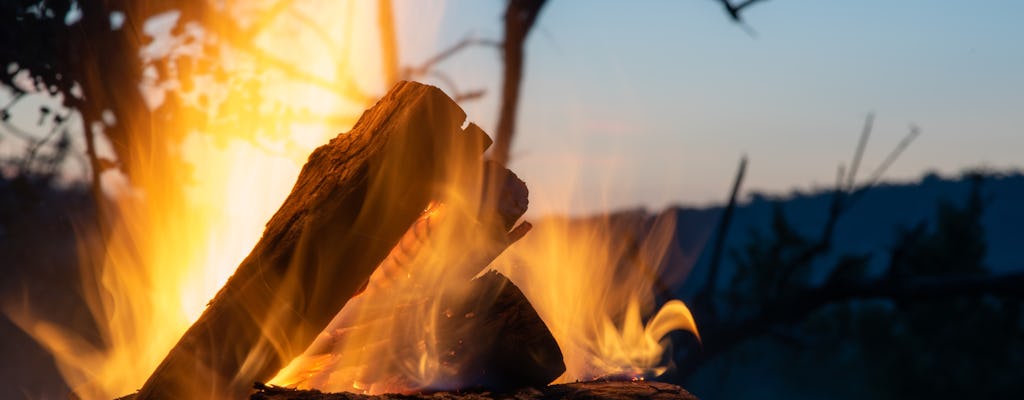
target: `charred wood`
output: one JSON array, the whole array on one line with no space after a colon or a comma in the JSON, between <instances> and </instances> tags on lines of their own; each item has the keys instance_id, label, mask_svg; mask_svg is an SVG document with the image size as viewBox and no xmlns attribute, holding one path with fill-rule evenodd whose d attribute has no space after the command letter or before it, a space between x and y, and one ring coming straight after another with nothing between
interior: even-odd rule
<instances>
[{"instance_id":1,"label":"charred wood","mask_svg":"<svg viewBox=\"0 0 1024 400\"><path fill-rule=\"evenodd\" d=\"M493 271L474 278L492 262L495 257L529 229L529 224L514 225L526 210L528 192L525 184L510 171L491 161L485 167L481 213L470 219L438 204L416 221L369 280L366 290L352 300L304 354L294 360L274 381L290 387L315 388L336 391L361 389L377 392L383 387L385 391L453 390L470 388L507 390L549 384L565 370L560 348L523 293L507 278Z\"/></svg>"},{"instance_id":2,"label":"charred wood","mask_svg":"<svg viewBox=\"0 0 1024 400\"><path fill-rule=\"evenodd\" d=\"M458 365L456 376L463 382L462 388L475 387L491 390L511 390L527 387L542 387L553 381L565 371L565 366L560 348L544 323L521 291L503 275L492 271L476 279L469 295L457 297L444 303L455 303L451 306L453 318L443 320L441 342L451 365ZM470 341L477 351L467 352L460 351Z\"/></svg>"},{"instance_id":3,"label":"charred wood","mask_svg":"<svg viewBox=\"0 0 1024 400\"><path fill-rule=\"evenodd\" d=\"M290 387L316 388L334 391L355 390L356 386L375 392L381 391L377 385L383 385L387 391L412 392L426 390L511 390L548 385L565 371L561 350L544 323L521 291L503 275L490 271L462 286L450 288L435 298L417 298L418 303L393 305L360 296L352 301L375 318L349 320L353 315L343 313L314 343L309 350L293 362L294 374L288 373L274 381ZM430 382L418 382L423 377L409 376L408 366L425 355L439 367L430 371ZM380 338L381 331L394 333ZM358 346L344 346L350 342Z\"/></svg>"},{"instance_id":4,"label":"charred wood","mask_svg":"<svg viewBox=\"0 0 1024 400\"><path fill-rule=\"evenodd\" d=\"M437 400L488 400L577 399L597 400L604 399L640 399L663 400L675 399L696 400L697 398L681 387L666 383L650 381L590 381L555 385L537 388L529 388L508 392L468 391L462 392L440 392L410 395L388 394L374 396L352 393L324 393L317 391L297 390L261 385L257 385L257 391L250 400Z\"/></svg>"}]
</instances>

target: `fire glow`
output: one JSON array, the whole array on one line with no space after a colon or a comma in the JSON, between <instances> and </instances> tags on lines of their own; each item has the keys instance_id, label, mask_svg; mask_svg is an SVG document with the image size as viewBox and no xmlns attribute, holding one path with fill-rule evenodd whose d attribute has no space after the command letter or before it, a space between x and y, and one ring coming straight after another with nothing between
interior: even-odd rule
<instances>
[{"instance_id":1,"label":"fire glow","mask_svg":"<svg viewBox=\"0 0 1024 400\"><path fill-rule=\"evenodd\" d=\"M115 208L108 213L110 229L103 252L83 251L83 290L102 339L99 346L30 312L12 315L17 323L52 352L69 386L83 399L112 399L138 390L260 237L264 225L289 192L309 151L355 122L353 116L373 102L355 82L362 79L392 84L374 65L355 65L355 38L373 37L373 10L363 10L347 2L310 2L297 7L254 40L257 49L229 45L238 30L219 21L186 24L182 34L170 34L175 15L166 14L164 24L148 25L144 31L154 39L139 54L151 66L163 59L179 59L177 85L161 85L145 80L140 86L155 108L173 96L195 108L207 110L203 118L185 119L172 126L137 127L152 130L178 158L136 158L128 168L130 186L119 185L118 171L107 172L104 184ZM613 223L603 218L584 225L563 219L547 219L490 265L508 277L523 291L561 348L567 371L555 382L568 382L606 377L636 378L657 375L665 370L666 335L673 330L697 331L693 318L683 302L671 300L655 312L653 286L674 227L660 220L645 241L634 246L615 242ZM451 278L454 273L472 277L487 271L453 271L450 267L486 248L485 238L463 228L469 223L450 212L474 201L453 190L410 228L409 242L373 274L366 290L340 311L337 320L371 329L331 343L330 352L300 356L270 383L325 390L368 393L409 392L447 387L443 355L431 346L430 328L449 315L436 302L416 303L422 299L437 299L465 280ZM372 312L417 303L419 320L370 324L384 316ZM224 67L215 73L195 68L203 44L219 46L218 59L207 61ZM239 25L255 24L262 14L230 8ZM480 176L453 171L453 179L481 186ZM385 65L396 50L383 42L378 50ZM303 63L283 64L268 54L287 54ZM303 31L310 18L331 30ZM413 358L394 350L404 346L420 350ZM345 44L329 52L323 42ZM413 332L397 329L409 325L423 328ZM179 142L171 131L187 133ZM313 111L297 115L294 107ZM336 15L350 16L339 24ZM167 160L184 160L185 166ZM645 324L642 315L653 315ZM265 328L273 331L271 318Z\"/></svg>"}]
</instances>

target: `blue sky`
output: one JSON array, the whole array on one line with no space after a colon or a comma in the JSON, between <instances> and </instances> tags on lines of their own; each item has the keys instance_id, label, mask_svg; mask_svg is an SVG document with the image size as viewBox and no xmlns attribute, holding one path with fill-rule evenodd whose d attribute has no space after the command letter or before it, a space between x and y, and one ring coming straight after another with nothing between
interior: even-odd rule
<instances>
[{"instance_id":1,"label":"blue sky","mask_svg":"<svg viewBox=\"0 0 1024 400\"><path fill-rule=\"evenodd\" d=\"M542 13L527 45L527 67L512 166L531 186L534 202L543 210L572 209L577 211L638 206L657 208L673 203L705 204L725 198L740 155L750 157L747 188L775 192L826 185L833 181L838 163L848 163L866 114L873 111L878 115L860 177L865 177L906 134L911 123L920 126L923 133L889 171L889 179L915 179L929 169L952 173L971 166L1020 167L1024 150L1024 1L852 1L769 0L746 10L744 16L757 35L753 36L731 22L715 0L629 2L551 0ZM397 3L402 57L414 63L469 34L483 38L501 38L503 1L447 1L442 9L426 10L423 2L407 1ZM472 120L494 129L501 59L495 50L480 48L467 51L440 65L463 88L487 88L487 98L464 105ZM435 32L424 33L422 19L435 18ZM546 203L545 198L563 198L567 190L573 202Z\"/></svg>"}]
</instances>

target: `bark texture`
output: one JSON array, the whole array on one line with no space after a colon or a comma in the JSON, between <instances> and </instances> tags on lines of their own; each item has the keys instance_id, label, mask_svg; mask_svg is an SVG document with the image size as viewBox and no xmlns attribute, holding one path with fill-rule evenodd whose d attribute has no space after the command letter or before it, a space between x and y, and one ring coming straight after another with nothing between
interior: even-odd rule
<instances>
[{"instance_id":1,"label":"bark texture","mask_svg":"<svg viewBox=\"0 0 1024 400\"><path fill-rule=\"evenodd\" d=\"M490 141L475 125L463 131L464 112L438 88L402 81L374 106L363 114L350 132L343 133L313 152L303 168L290 195L268 223L264 235L195 324L183 336L139 391L138 399L162 399L243 398L251 392L252 382L268 380L288 361L302 352L364 283L402 235L434 197L453 167L451 159L477 160ZM470 164L464 168L482 168Z\"/></svg>"},{"instance_id":2,"label":"bark texture","mask_svg":"<svg viewBox=\"0 0 1024 400\"><path fill-rule=\"evenodd\" d=\"M504 250L529 229L529 223L514 226L528 207L528 191L525 183L504 167L487 161L479 185L473 185L480 195L479 212L468 215L460 210L442 207L427 212L416 221L370 278L366 289L350 301L306 351L290 363L273 381L283 386L338 391L353 390L357 387L370 392L407 392L468 389L508 390L548 384L564 372L565 366L557 343L524 294L504 276L492 271L475 278Z\"/></svg>"}]
</instances>

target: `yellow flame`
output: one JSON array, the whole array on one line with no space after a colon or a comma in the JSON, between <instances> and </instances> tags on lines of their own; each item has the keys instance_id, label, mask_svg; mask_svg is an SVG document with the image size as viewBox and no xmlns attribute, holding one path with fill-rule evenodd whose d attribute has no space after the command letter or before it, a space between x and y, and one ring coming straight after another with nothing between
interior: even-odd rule
<instances>
[{"instance_id":1,"label":"yellow flame","mask_svg":"<svg viewBox=\"0 0 1024 400\"><path fill-rule=\"evenodd\" d=\"M495 263L495 268L508 276L521 287L560 345L566 365L566 372L555 382L568 382L610 377L639 378L661 375L669 364L665 354L668 332L683 329L697 335L696 324L687 306L677 299L666 302L645 324L641 317L653 309L655 285L664 274L657 269L670 248L675 221L671 214L659 216L649 227L640 214L627 215L602 215L585 219L551 218L538 222L532 232Z\"/></svg>"},{"instance_id":2,"label":"yellow flame","mask_svg":"<svg viewBox=\"0 0 1024 400\"><path fill-rule=\"evenodd\" d=\"M375 65L375 53L394 63L394 49L383 49L373 38L373 6L362 2L295 1L292 8L214 4L202 24L183 23L182 34L158 27L145 31L155 39L139 55L148 66L141 86L154 109L172 103L187 111L176 120L133 129L150 129L154 147L170 149L165 155L141 148L130 166L129 186L116 187L116 172L104 177L115 207L108 214L108 236L100 253L89 245L95 238L83 239L84 296L100 333L97 341L25 311L11 313L17 323L52 351L68 384L83 399L111 399L138 389L256 242L264 224L288 192L307 153L339 131L344 131L372 100L372 95L391 83L379 75L394 75L394 65ZM518 284L548 326L562 350L567 368L561 382L599 377L656 374L664 368L664 336L671 330L682 329L697 333L693 318L682 302L668 302L645 325L641 316L651 313L654 270L671 236L665 223L635 246L620 242L622 229L606 217L584 223L560 219L547 220L493 265ZM437 300L438 294L456 290L478 271L452 269L458 265L478 266L481 253L492 251L493 239L475 230L474 217L447 210L475 210L479 197L480 171L451 170L453 186L424 217L444 220L416 243L426 249L413 252L402 265L416 265L416 271L380 269L379 274L404 275L407 279L371 278L371 285L395 285L384 296L370 288L345 308L322 336L330 346L325 353L315 347L280 373L276 381L323 389L375 393L443 386L452 371L432 338L441 318L452 318ZM176 79L157 76L158 64L167 62ZM343 340L330 342L337 332L330 329L350 329ZM394 322L393 315L412 315L412 321ZM216 57L200 50L216 47ZM396 313L399 307L411 308L412 312ZM360 87L355 81L378 83Z\"/></svg>"},{"instance_id":3,"label":"yellow flame","mask_svg":"<svg viewBox=\"0 0 1024 400\"><path fill-rule=\"evenodd\" d=\"M446 159L446 177L436 200L407 231L371 276L364 292L349 301L307 351L284 368L270 383L278 385L372 394L460 388L473 383L466 380L460 359L483 349L473 346L474 337L464 337L465 346L456 350L445 344L452 339L453 324L475 318L471 313L453 312L450 298L465 299L464 294L473 290L472 281L510 241L506 233L492 230L495 226L481 221L477 212L483 206L484 173L480 143L470 139L465 143L450 143L454 146L465 145L467 149L452 149Z\"/></svg>"},{"instance_id":4,"label":"yellow flame","mask_svg":"<svg viewBox=\"0 0 1024 400\"><path fill-rule=\"evenodd\" d=\"M654 313L654 284L665 275L657 269L672 245L675 218L669 213L649 222L643 213L614 216L607 215L585 219L552 218L539 222L531 233L490 266L510 277L524 292L560 346L567 369L557 382L610 378L642 379L659 375L667 369L667 335L674 330L687 330L699 338L695 321L685 303L671 299ZM451 273L454 266L473 266L472 250L490 245L484 235L472 235L473 219L453 218L452 211L471 209L464 196L455 196L451 201L429 209L412 227L371 277L366 291L349 302L308 350L280 372L270 383L290 387L375 394L456 388L471 382L460 381L450 373L459 370L459 365L444 364L446 347L439 346L439 335L445 335L441 321L457 317L440 302L446 292L467 288L467 274ZM459 352L481 351L468 342ZM645 323L644 314L654 314Z\"/></svg>"},{"instance_id":5,"label":"yellow flame","mask_svg":"<svg viewBox=\"0 0 1024 400\"><path fill-rule=\"evenodd\" d=\"M146 68L140 87L151 108L163 111L173 104L177 119L131 128L154 138L155 142L133 149L138 156L127 166L129 187L115 170L104 175L104 187L114 207L105 213L108 236L103 249L95 249L96 237L83 237L81 249L84 297L100 334L98 340L22 309L8 309L13 320L51 351L66 382L80 399L109 399L119 397L137 390L248 253L263 231L263 226L287 194L310 150L347 128L373 99L363 91L381 92L382 82L360 87L354 81L373 82L381 80L373 58L378 53L371 9L355 2L297 1L285 10L246 2L211 3L203 22L180 21L176 11L150 19L141 33L150 37L140 56Z\"/></svg>"}]
</instances>

